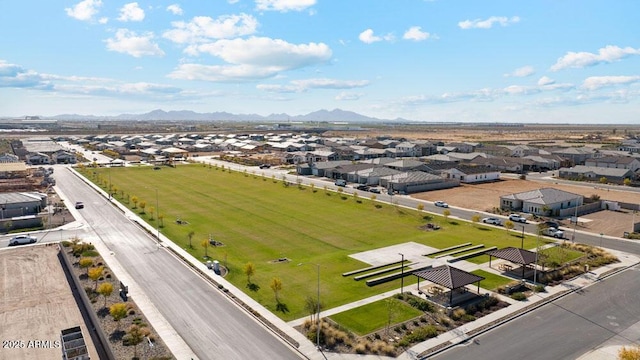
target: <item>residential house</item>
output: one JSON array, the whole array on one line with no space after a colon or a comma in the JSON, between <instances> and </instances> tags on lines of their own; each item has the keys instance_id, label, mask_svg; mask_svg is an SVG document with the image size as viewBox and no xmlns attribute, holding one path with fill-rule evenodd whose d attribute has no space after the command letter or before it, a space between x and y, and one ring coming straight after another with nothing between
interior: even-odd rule
<instances>
[{"instance_id":1,"label":"residential house","mask_svg":"<svg viewBox=\"0 0 640 360\"><path fill-rule=\"evenodd\" d=\"M609 168L578 165L570 168L559 168L559 177L564 179L594 181L599 182L603 181L607 183L612 183L623 184L626 179L635 180L636 175L631 169Z\"/></svg>"},{"instance_id":2,"label":"residential house","mask_svg":"<svg viewBox=\"0 0 640 360\"><path fill-rule=\"evenodd\" d=\"M606 157L595 158L589 159L585 161L585 166L612 168L629 169L635 172L640 168L640 159L633 157L628 156L624 157L616 156L604 156Z\"/></svg>"},{"instance_id":3,"label":"residential house","mask_svg":"<svg viewBox=\"0 0 640 360\"><path fill-rule=\"evenodd\" d=\"M443 175L446 174L446 178L451 179L456 179L463 183L468 183L466 184L496 181L500 179L500 172L487 166L473 166L460 164L453 168L442 171Z\"/></svg>"},{"instance_id":4,"label":"residential house","mask_svg":"<svg viewBox=\"0 0 640 360\"><path fill-rule=\"evenodd\" d=\"M53 161L58 164L75 164L77 161L76 155L74 153L67 151L61 151L63 150L55 152L52 156L53 160Z\"/></svg>"},{"instance_id":5,"label":"residential house","mask_svg":"<svg viewBox=\"0 0 640 360\"><path fill-rule=\"evenodd\" d=\"M571 193L553 188L543 188L535 190L506 195L500 197L500 208L504 210L524 212L542 216L558 216L563 209L575 208L582 205L583 201L583 196L578 194Z\"/></svg>"},{"instance_id":6,"label":"residential house","mask_svg":"<svg viewBox=\"0 0 640 360\"><path fill-rule=\"evenodd\" d=\"M380 185L388 189L389 192L396 193L407 194L435 190L450 188L459 186L459 181L452 179L446 179L440 176L435 175L420 171L410 171L397 174L386 176L380 178Z\"/></svg>"},{"instance_id":7,"label":"residential house","mask_svg":"<svg viewBox=\"0 0 640 360\"><path fill-rule=\"evenodd\" d=\"M43 153L31 152L26 155L26 163L30 165L40 165L49 164L52 162L51 161L50 157Z\"/></svg>"}]
</instances>

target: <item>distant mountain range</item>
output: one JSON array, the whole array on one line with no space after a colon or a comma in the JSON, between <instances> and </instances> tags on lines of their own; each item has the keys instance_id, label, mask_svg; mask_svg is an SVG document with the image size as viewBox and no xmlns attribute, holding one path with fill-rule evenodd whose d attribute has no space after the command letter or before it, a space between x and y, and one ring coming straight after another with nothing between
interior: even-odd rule
<instances>
[{"instance_id":1,"label":"distant mountain range","mask_svg":"<svg viewBox=\"0 0 640 360\"><path fill-rule=\"evenodd\" d=\"M233 114L225 112L199 113L187 110L175 111L165 111L158 109L142 114L122 114L115 116L104 116L69 114L63 114L50 117L50 119L74 121L126 121L206 121L258 121L281 122L378 122L394 121L395 122L405 122L410 120L399 118L393 120L370 117L353 112L336 109L330 111L326 110L320 110L305 115L291 116L284 113L265 116L254 114Z\"/></svg>"}]
</instances>

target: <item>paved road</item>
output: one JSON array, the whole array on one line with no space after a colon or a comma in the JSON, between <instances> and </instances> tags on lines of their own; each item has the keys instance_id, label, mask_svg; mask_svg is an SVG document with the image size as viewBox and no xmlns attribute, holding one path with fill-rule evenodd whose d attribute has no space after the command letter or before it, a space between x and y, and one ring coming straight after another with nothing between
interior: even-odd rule
<instances>
[{"instance_id":1,"label":"paved road","mask_svg":"<svg viewBox=\"0 0 640 360\"><path fill-rule=\"evenodd\" d=\"M463 345L459 345L430 359L446 360L451 359L459 360L530 359L577 359L582 355L608 341L619 344L637 343L640 339L640 330L637 325L640 320L640 308L637 304L637 295L640 291L640 284L637 280L639 267L634 267L606 280L595 284L583 290L565 297L537 310L512 321L506 326L499 327Z\"/></svg>"},{"instance_id":2,"label":"paved road","mask_svg":"<svg viewBox=\"0 0 640 360\"><path fill-rule=\"evenodd\" d=\"M57 186L72 202L83 201L86 207L80 211L81 217L80 221L88 225L86 229L76 231L81 238L100 237L113 253L113 255L145 293L159 311L182 337L195 354L201 359L301 359L297 353L230 301L216 289L202 279L164 249L158 249L153 239L94 191L86 185L68 170L58 169L56 173Z\"/></svg>"}]
</instances>

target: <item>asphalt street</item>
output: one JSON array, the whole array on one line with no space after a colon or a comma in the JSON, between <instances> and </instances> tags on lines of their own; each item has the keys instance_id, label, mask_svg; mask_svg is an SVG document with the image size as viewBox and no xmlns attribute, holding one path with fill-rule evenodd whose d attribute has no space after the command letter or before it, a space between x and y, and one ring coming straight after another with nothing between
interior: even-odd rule
<instances>
[{"instance_id":1,"label":"asphalt street","mask_svg":"<svg viewBox=\"0 0 640 360\"><path fill-rule=\"evenodd\" d=\"M98 236L107 246L114 256L154 305L200 359L301 359L300 355L233 303L225 296L163 248L159 248L153 239L96 192L85 184L68 170L59 169L56 173L57 187L71 202L80 201L85 202L85 208L80 211L81 216L80 221L88 225L75 231L82 240Z\"/></svg>"},{"instance_id":2,"label":"asphalt street","mask_svg":"<svg viewBox=\"0 0 640 360\"><path fill-rule=\"evenodd\" d=\"M628 345L640 341L640 331L635 325L640 321L640 308L637 304L637 295L640 291L640 284L637 280L638 270L637 266L551 303L512 321L505 326L498 327L463 344L454 347L429 359L447 360L452 359L459 360L532 359L577 359L590 349L594 349L606 342Z\"/></svg>"}]
</instances>

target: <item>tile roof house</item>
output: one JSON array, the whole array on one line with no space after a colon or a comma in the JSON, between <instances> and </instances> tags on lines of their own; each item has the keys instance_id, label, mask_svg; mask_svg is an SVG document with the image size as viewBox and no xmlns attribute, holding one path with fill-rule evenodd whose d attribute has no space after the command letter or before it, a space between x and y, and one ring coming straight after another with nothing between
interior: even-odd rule
<instances>
[{"instance_id":1,"label":"tile roof house","mask_svg":"<svg viewBox=\"0 0 640 360\"><path fill-rule=\"evenodd\" d=\"M583 196L578 194L567 192L553 188L543 188L530 191L500 196L500 208L504 210L525 212L542 216L556 216L561 209L574 208L583 204Z\"/></svg>"},{"instance_id":2,"label":"tile roof house","mask_svg":"<svg viewBox=\"0 0 640 360\"><path fill-rule=\"evenodd\" d=\"M640 159L633 157L628 156L624 157L614 156L604 156L606 157L595 158L589 159L585 161L585 166L589 166L611 168L629 169L635 172L636 170L640 169Z\"/></svg>"},{"instance_id":3,"label":"tile roof house","mask_svg":"<svg viewBox=\"0 0 640 360\"><path fill-rule=\"evenodd\" d=\"M601 179L605 177L605 182L612 183L623 184L626 178L633 180L636 178L636 174L630 169L611 168L577 165L570 168L560 168L558 172L560 178L575 180L602 181Z\"/></svg>"}]
</instances>

